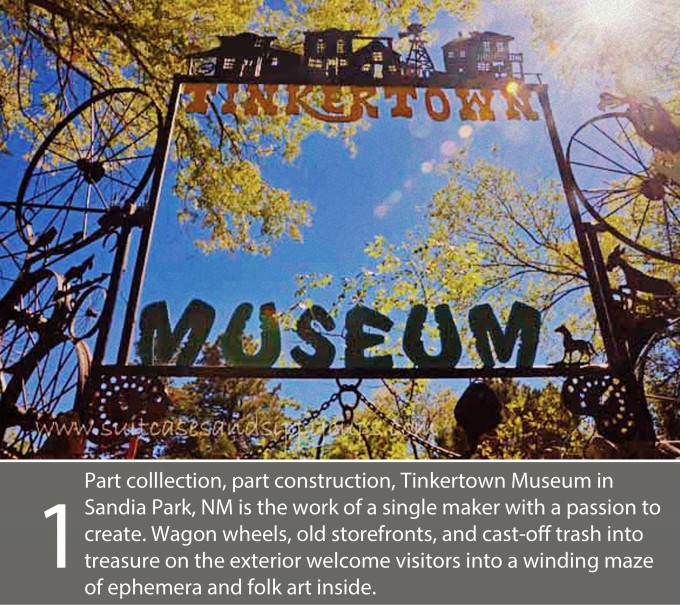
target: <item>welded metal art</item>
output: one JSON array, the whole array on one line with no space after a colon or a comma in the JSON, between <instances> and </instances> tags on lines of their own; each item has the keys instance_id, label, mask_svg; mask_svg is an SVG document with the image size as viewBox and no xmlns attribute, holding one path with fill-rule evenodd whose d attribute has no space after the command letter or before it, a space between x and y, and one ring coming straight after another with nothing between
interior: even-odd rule
<instances>
[{"instance_id":1,"label":"welded metal art","mask_svg":"<svg viewBox=\"0 0 680 605\"><path fill-rule=\"evenodd\" d=\"M5 457L49 456L54 457L82 457L87 439L80 432L71 438L54 434L73 421L73 413L82 419L92 360L91 348L101 333L101 325L109 323L116 293L112 279L119 266L102 271L110 262L112 251L127 246L125 235L129 231L133 216L143 215L135 207L154 168L154 152L162 115L146 94L130 87L98 93L67 115L37 148L23 177L15 201L2 203L0 249L0 435Z\"/></svg>"},{"instance_id":2,"label":"welded metal art","mask_svg":"<svg viewBox=\"0 0 680 605\"><path fill-rule=\"evenodd\" d=\"M680 395L676 384L659 375L677 352L678 297L673 282L638 269L647 257L661 263L680 264L680 135L671 114L656 100L602 96L602 111L626 105L626 109L592 118L577 130L564 153L544 83L528 83L522 54L509 52L512 37L494 32L474 32L443 45L444 70L439 72L426 47L424 27L414 23L401 34L411 44L406 58L395 51L390 37L363 37L360 32L334 29L306 33L301 54L278 46L274 37L248 33L220 37L218 47L190 56L189 73L175 77L165 117L144 92L128 87L97 93L65 117L38 148L28 166L15 201L0 204L0 433L3 457L81 457L93 445L106 455L121 449L121 427L137 421L162 418L169 405L162 377L335 378L338 391L282 434L254 447L248 437L232 436L242 455L263 456L289 441L338 402L343 418L327 426L357 429L353 414L360 404L432 456L454 459L473 455L480 439L503 421L500 404L486 382L472 382L456 409L456 418L467 434L469 449L463 455L443 448L388 414L360 391L361 378L461 378L483 381L506 377L566 377L562 398L573 414L592 416L600 434L614 443L655 443L656 437L646 395L676 409ZM237 113L234 94L245 85L245 115L307 114L323 121L346 122L379 115L371 101L378 86L392 102L391 117L411 117L410 101L424 88L427 111L436 122L451 118L450 98L440 89L454 89L462 120L495 120L491 99L500 91L508 119L539 119L529 100L537 94L547 124L602 337L607 364L593 365L594 348L561 325L565 357L553 366L533 367L541 317L503 331L483 304L470 317L473 329L482 325L484 336L476 345L484 367L456 368L460 345L453 322L442 307L434 312L442 334L442 355L428 355L419 339L428 309L419 307L410 318L404 347L415 367L398 369L389 365L330 367L331 352L297 368L274 368L272 363L249 364L237 325L227 332L226 353L244 362L227 367L192 366L202 340L185 364L171 365L172 351L163 350L158 366L155 331L140 342L141 367L129 362L163 174L182 93L191 92L187 112L205 112L218 84L228 84L222 113ZM140 231L115 364L106 364L107 346L132 231ZM91 434L69 438L47 436L43 428L75 421L92 428ZM632 266L620 245L604 260L600 240L606 231L640 255ZM496 368L489 344L491 338L503 364L510 359L520 331L522 335L516 366ZM179 346L192 322L172 330L165 310L166 341ZM374 334L360 332L367 318L353 331L365 335L354 356L359 358ZM276 106L278 84L288 85L286 107ZM308 86L317 86L323 113L310 102ZM331 428L325 429L315 446L321 457ZM625 282L612 287L610 276L620 268ZM350 100L338 97L340 85L350 87ZM372 445L359 430L370 458ZM242 309L241 326L252 310ZM263 326L274 321L263 311ZM126 455L135 455L137 437ZM596 223L585 221L581 206Z\"/></svg>"}]
</instances>

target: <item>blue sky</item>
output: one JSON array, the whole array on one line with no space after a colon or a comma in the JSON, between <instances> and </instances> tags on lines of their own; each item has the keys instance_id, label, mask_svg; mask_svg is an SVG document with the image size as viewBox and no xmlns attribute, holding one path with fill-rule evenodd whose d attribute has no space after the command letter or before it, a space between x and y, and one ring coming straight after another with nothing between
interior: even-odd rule
<instances>
[{"instance_id":1,"label":"blue sky","mask_svg":"<svg viewBox=\"0 0 680 605\"><path fill-rule=\"evenodd\" d=\"M380 119L371 121L371 129L356 136L358 151L353 159L340 140L314 135L304 141L301 156L290 166L277 161L268 161L263 172L274 185L291 190L293 196L311 201L315 208L312 227L305 230L303 245L285 241L276 244L271 257L220 254L205 255L190 244L197 234L190 228L177 226L175 215L178 207L167 185L162 200L148 276L144 291L144 302L167 299L172 312L179 314L192 295L214 304L218 312L217 327L223 329L233 308L240 302L249 301L256 305L273 300L281 310L292 302L296 273L319 272L342 276L355 274L366 263L363 247L379 233L398 243L420 218L417 212L447 180L432 167L448 158L457 149L469 147L471 159L488 156L492 144L500 147L500 160L503 165L531 175L558 177L544 122L508 122L500 111L496 123L461 122L456 115L456 104L450 120L437 123L426 116L421 99L414 106L417 110L413 119L390 118L383 104ZM587 116L594 115L599 90L579 90L570 85L567 95L530 49L528 24L515 14L497 10L484 15L478 24L461 24L442 16L431 29L439 32L439 39L429 48L436 63L441 66L440 43L456 36L458 30L469 31L477 25L515 35L514 49L526 53L525 63L529 71L542 71L550 85L555 112L566 143L567 135Z\"/></svg>"},{"instance_id":2,"label":"blue sky","mask_svg":"<svg viewBox=\"0 0 680 605\"><path fill-rule=\"evenodd\" d=\"M318 272L346 276L354 274L367 263L363 247L379 233L396 243L420 220L417 212L446 181L431 168L459 148L469 147L471 158L487 156L491 145L499 145L501 163L524 174L558 177L544 122L509 122L501 115L496 123L460 123L455 111L446 122L433 122L425 114L420 101L413 105L419 109L412 120L389 118L383 108L382 117L355 138L359 153L353 158L339 140L313 135L304 142L301 155L291 166L268 160L263 170L273 185L290 190L294 197L309 200L314 206L313 225L304 231L304 244L281 241L269 257L214 253L206 256L192 244L198 235L192 228L179 226L176 217L179 206L171 191L173 165L169 163L141 305L166 299L174 322L191 299L200 298L217 308L217 320L210 338L214 340L225 328L232 312L240 302L262 303L274 301L280 310L292 304L296 273ZM563 144L579 124L595 114L600 87L589 78L580 83L563 83L531 49L530 26L520 11L488 3L473 23L458 23L443 14L429 30L439 35L429 48L437 67L442 69L441 44L457 36L457 32L490 29L515 36L514 51L525 53L525 69L542 72L544 81L548 83ZM13 199L21 176L20 171L6 168L23 164L15 153L15 160L3 160L5 177L0 184L0 198ZM330 394L330 385L286 385L286 391L313 405L321 393ZM284 338L286 362L292 341ZM468 358L460 365L478 364ZM326 303L320 295L314 302Z\"/></svg>"}]
</instances>

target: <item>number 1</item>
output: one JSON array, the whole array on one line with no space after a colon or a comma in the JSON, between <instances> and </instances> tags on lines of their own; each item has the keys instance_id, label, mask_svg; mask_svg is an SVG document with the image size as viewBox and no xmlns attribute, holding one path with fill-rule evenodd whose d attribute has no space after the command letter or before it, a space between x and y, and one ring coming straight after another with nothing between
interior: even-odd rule
<instances>
[{"instance_id":1,"label":"number 1","mask_svg":"<svg viewBox=\"0 0 680 605\"><path fill-rule=\"evenodd\" d=\"M58 504L43 512L46 519L56 514L57 516L57 568L66 568L66 511L65 504Z\"/></svg>"}]
</instances>

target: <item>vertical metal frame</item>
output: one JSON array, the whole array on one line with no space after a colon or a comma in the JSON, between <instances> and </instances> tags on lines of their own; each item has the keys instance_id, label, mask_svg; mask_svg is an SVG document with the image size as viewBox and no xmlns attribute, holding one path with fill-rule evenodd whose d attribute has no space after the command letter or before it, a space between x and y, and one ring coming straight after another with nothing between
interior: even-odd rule
<instances>
[{"instance_id":1,"label":"vertical metal frame","mask_svg":"<svg viewBox=\"0 0 680 605\"><path fill-rule=\"evenodd\" d=\"M589 240L586 232L587 228L582 220L575 194L573 178L569 169L556 125L549 98L547 85L542 85L537 88L539 100L543 111L564 192L569 209L594 305L597 319L600 329L609 363L616 369L623 369L629 366L627 356L618 339L611 307L608 302L604 289L603 278L606 282L606 275L601 275L597 269L592 248L592 240Z\"/></svg>"},{"instance_id":2,"label":"vertical metal frame","mask_svg":"<svg viewBox=\"0 0 680 605\"><path fill-rule=\"evenodd\" d=\"M124 366L128 364L134 329L134 325L147 266L150 249L165 172L167 160L171 144L182 84L180 79L177 75L174 79L167 111L153 155L154 170L146 210L146 214L139 241L117 355L117 365ZM130 241L130 225L126 224L121 232L116 251L109 290L102 318L102 328L97 339L93 361L95 372L104 365L111 326L122 275L126 263Z\"/></svg>"},{"instance_id":3,"label":"vertical metal frame","mask_svg":"<svg viewBox=\"0 0 680 605\"><path fill-rule=\"evenodd\" d=\"M137 313L146 271L170 146L183 83L189 81L205 81L204 78L176 75L174 79L168 109L154 154L155 168L150 190L145 220L140 236L115 366L105 366L104 361L115 299L118 291L130 236L129 226L122 231L112 274L109 303L103 330L97 343L94 364L104 374L122 370L127 366L128 370L158 375L202 375L210 373L249 375L248 369L226 368L166 368L129 367L129 361ZM594 226L582 221L575 193L575 187L560 139L549 98L547 84L526 86L537 93L547 127L592 297L597 318L610 367L592 367L587 372L598 374L610 370L625 379L634 376L625 341L616 325L616 318L608 280ZM312 377L309 372L295 369L273 369L255 371L257 375L296 378L322 377L323 371ZM433 372L421 368L403 370L409 373L455 378L466 373L479 373L480 369L455 368L445 372ZM556 376L584 374L580 369L536 368L531 374ZM640 419L649 415L643 398L637 405ZM503 376L507 369L484 369L484 374ZM328 369L327 374L348 374L347 370ZM509 374L520 376L527 373L510 369ZM398 374L403 369L394 369L384 375Z\"/></svg>"},{"instance_id":4,"label":"vertical metal frame","mask_svg":"<svg viewBox=\"0 0 680 605\"><path fill-rule=\"evenodd\" d=\"M168 112L160 136L155 154L156 165L149 195L147 220L142 230L132 280L130 292L123 325L117 359L118 365L124 365L128 363L134 330L134 326L141 293L142 285L145 277L151 243L156 220L158 204L162 188L167 160L171 144L182 85L179 78L175 76L168 106Z\"/></svg>"},{"instance_id":5,"label":"vertical metal frame","mask_svg":"<svg viewBox=\"0 0 680 605\"><path fill-rule=\"evenodd\" d=\"M641 440L653 442L656 438L653 422L646 400L643 386L634 374L634 360L630 358L627 340L617 321L617 311L614 305L609 282L598 239L598 229L593 225L582 221L575 195L575 184L561 144L549 98L547 85L541 85L538 89L539 100L543 111L576 235L594 306L607 357L612 370L625 384L629 395L628 404L635 415L638 436Z\"/></svg>"}]
</instances>

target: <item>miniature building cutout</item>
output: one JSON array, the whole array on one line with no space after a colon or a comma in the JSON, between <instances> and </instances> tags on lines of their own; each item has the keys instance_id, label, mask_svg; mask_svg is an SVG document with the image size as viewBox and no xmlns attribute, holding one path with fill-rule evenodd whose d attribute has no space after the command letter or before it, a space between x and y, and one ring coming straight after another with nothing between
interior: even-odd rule
<instances>
[{"instance_id":1,"label":"miniature building cutout","mask_svg":"<svg viewBox=\"0 0 680 605\"><path fill-rule=\"evenodd\" d=\"M404 63L403 75L407 81L419 81L428 80L435 71L435 66L426 48L422 37L425 27L421 24L411 24L405 31L398 34L402 38L407 38L411 44L407 57Z\"/></svg>"},{"instance_id":2,"label":"miniature building cutout","mask_svg":"<svg viewBox=\"0 0 680 605\"><path fill-rule=\"evenodd\" d=\"M312 82L330 82L337 83L347 80L355 68L351 60L353 41L359 32L354 30L342 30L334 28L318 31L306 32L303 50L303 59L302 63L304 72Z\"/></svg>"},{"instance_id":3,"label":"miniature building cutout","mask_svg":"<svg viewBox=\"0 0 680 605\"><path fill-rule=\"evenodd\" d=\"M305 32L302 54L275 46L276 37L248 33L219 37L220 46L190 56L190 75L235 82L263 82L329 84L449 86L471 88L504 88L509 81L525 79L522 53L510 53L510 43L514 37L493 32L473 32L467 37L462 36L445 44L442 48L444 60L444 71L438 71L426 47L423 35L426 28L420 24L412 24L398 36L409 40L410 46L405 58L393 49L393 38L361 36L359 31L333 28Z\"/></svg>"},{"instance_id":4,"label":"miniature building cutout","mask_svg":"<svg viewBox=\"0 0 680 605\"><path fill-rule=\"evenodd\" d=\"M203 52L191 55L190 74L236 81L244 81L264 79L274 79L278 76L282 80L289 76L297 76L299 72L300 57L296 53L273 46L275 36L263 36L252 33L243 33L236 35L219 37L220 45L216 48Z\"/></svg>"},{"instance_id":5,"label":"miniature building cutout","mask_svg":"<svg viewBox=\"0 0 680 605\"><path fill-rule=\"evenodd\" d=\"M472 32L469 37L463 37L461 33L458 38L447 43L442 47L446 77L450 79L455 83L469 83L473 81L483 88L492 87L502 81L506 81L514 79L524 80L523 57L522 53L510 53L509 48L510 42L515 39L511 36L487 31L485 32Z\"/></svg>"},{"instance_id":6,"label":"miniature building cutout","mask_svg":"<svg viewBox=\"0 0 680 605\"><path fill-rule=\"evenodd\" d=\"M389 84L397 84L401 82L401 57L392 47L392 38L371 38L357 37L357 41L369 41L365 45L353 53L354 57L355 73L357 82L383 82Z\"/></svg>"},{"instance_id":7,"label":"miniature building cutout","mask_svg":"<svg viewBox=\"0 0 680 605\"><path fill-rule=\"evenodd\" d=\"M196 73L202 75L210 75L211 70L215 70L212 75L219 77L232 77L242 79L253 79L258 78L262 75L263 67L267 60L274 37L262 36L252 33L243 33L233 36L219 36L220 46L205 52L192 55L192 59L197 60L191 64Z\"/></svg>"}]
</instances>

